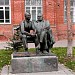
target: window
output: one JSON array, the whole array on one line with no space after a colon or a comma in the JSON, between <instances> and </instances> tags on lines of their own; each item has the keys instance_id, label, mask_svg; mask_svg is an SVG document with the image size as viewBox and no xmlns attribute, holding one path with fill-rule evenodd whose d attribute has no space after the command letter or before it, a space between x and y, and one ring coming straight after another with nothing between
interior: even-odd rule
<instances>
[{"instance_id":1,"label":"window","mask_svg":"<svg viewBox=\"0 0 75 75\"><path fill-rule=\"evenodd\" d=\"M11 17L10 12L10 0L0 0L0 24L10 24L11 23L10 18Z\"/></svg>"},{"instance_id":2,"label":"window","mask_svg":"<svg viewBox=\"0 0 75 75\"><path fill-rule=\"evenodd\" d=\"M37 15L38 13L42 13L42 0L25 0L25 12L27 12L31 13L31 20L34 20L32 21L37 20Z\"/></svg>"},{"instance_id":3,"label":"window","mask_svg":"<svg viewBox=\"0 0 75 75\"><path fill-rule=\"evenodd\" d=\"M70 6L71 4L70 9L71 18L72 22L75 22L75 0L70 0ZM67 22L67 18L66 5L66 0L64 0L64 18L65 22Z\"/></svg>"}]
</instances>

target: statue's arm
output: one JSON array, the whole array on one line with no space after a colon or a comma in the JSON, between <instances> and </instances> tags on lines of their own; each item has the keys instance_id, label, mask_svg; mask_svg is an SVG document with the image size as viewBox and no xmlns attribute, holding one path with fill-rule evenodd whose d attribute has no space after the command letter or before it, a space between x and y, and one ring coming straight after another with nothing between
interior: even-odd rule
<instances>
[{"instance_id":1,"label":"statue's arm","mask_svg":"<svg viewBox=\"0 0 75 75\"><path fill-rule=\"evenodd\" d=\"M50 24L48 20L46 22L45 20L45 25L44 29L45 29L49 30L50 28Z\"/></svg>"},{"instance_id":2,"label":"statue's arm","mask_svg":"<svg viewBox=\"0 0 75 75\"><path fill-rule=\"evenodd\" d=\"M30 37L31 34L29 32L25 31L21 34L29 35Z\"/></svg>"},{"instance_id":3,"label":"statue's arm","mask_svg":"<svg viewBox=\"0 0 75 75\"><path fill-rule=\"evenodd\" d=\"M36 34L36 31L35 22L32 22L32 28L35 34Z\"/></svg>"}]
</instances>

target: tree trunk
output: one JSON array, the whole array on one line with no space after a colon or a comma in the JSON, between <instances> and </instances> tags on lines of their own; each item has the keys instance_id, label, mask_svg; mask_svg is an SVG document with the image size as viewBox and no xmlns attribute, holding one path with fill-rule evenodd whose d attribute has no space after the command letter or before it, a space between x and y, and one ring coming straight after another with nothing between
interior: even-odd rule
<instances>
[{"instance_id":1,"label":"tree trunk","mask_svg":"<svg viewBox=\"0 0 75 75\"><path fill-rule=\"evenodd\" d=\"M66 0L67 2L66 1L67 5L67 28L68 38L67 36L68 40L67 52L67 56L72 56L72 43L73 39L72 32L72 25L71 21L70 8L70 0Z\"/></svg>"}]
</instances>

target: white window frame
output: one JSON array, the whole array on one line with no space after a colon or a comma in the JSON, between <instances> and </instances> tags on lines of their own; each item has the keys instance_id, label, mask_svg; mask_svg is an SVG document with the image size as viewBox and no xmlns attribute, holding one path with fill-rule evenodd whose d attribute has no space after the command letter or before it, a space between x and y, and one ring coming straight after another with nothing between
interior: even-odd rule
<instances>
[{"instance_id":1,"label":"white window frame","mask_svg":"<svg viewBox=\"0 0 75 75\"><path fill-rule=\"evenodd\" d=\"M74 22L75 24L75 4L74 6L70 6L70 14L72 11L71 18L72 22ZM67 16L65 12L66 12L65 0L64 2L64 22L67 22ZM66 16L65 17L65 15L66 15Z\"/></svg>"},{"instance_id":2,"label":"white window frame","mask_svg":"<svg viewBox=\"0 0 75 75\"><path fill-rule=\"evenodd\" d=\"M67 22L67 18L66 11L65 0L64 1L64 22Z\"/></svg>"},{"instance_id":3,"label":"white window frame","mask_svg":"<svg viewBox=\"0 0 75 75\"><path fill-rule=\"evenodd\" d=\"M41 7L41 14L42 12L42 1L44 0L41 0L41 5L26 5L26 0L25 1L25 13L26 11L26 7L30 7L30 8L31 20L32 22L32 9L33 11L32 7L36 7L36 8L36 12L38 7ZM37 14L38 16L37 12L36 13L36 21L37 19Z\"/></svg>"},{"instance_id":4,"label":"white window frame","mask_svg":"<svg viewBox=\"0 0 75 75\"><path fill-rule=\"evenodd\" d=\"M5 22L1 23L0 24L11 24L11 0L9 0L9 5L0 5L0 7L3 7L3 9L0 9L1 10L3 10L4 12L4 21ZM5 7L9 7L9 23L6 23L5 21Z\"/></svg>"}]
</instances>

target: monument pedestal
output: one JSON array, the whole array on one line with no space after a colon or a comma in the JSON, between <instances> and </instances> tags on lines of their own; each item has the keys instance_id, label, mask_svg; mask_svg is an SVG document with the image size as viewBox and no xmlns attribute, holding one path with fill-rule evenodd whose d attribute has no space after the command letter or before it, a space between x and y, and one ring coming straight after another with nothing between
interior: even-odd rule
<instances>
[{"instance_id":1,"label":"monument pedestal","mask_svg":"<svg viewBox=\"0 0 75 75\"><path fill-rule=\"evenodd\" d=\"M12 73L26 73L39 72L44 72L57 71L58 69L58 58L54 55L51 56L51 55L46 56L48 55L44 56L33 56L27 57L23 56L25 57L22 56L22 57L17 57L13 54L12 53L11 57L12 55L11 62ZM24 53L20 53L20 55L21 56L21 54L25 54ZM18 54L17 53L17 55L18 55Z\"/></svg>"}]
</instances>

